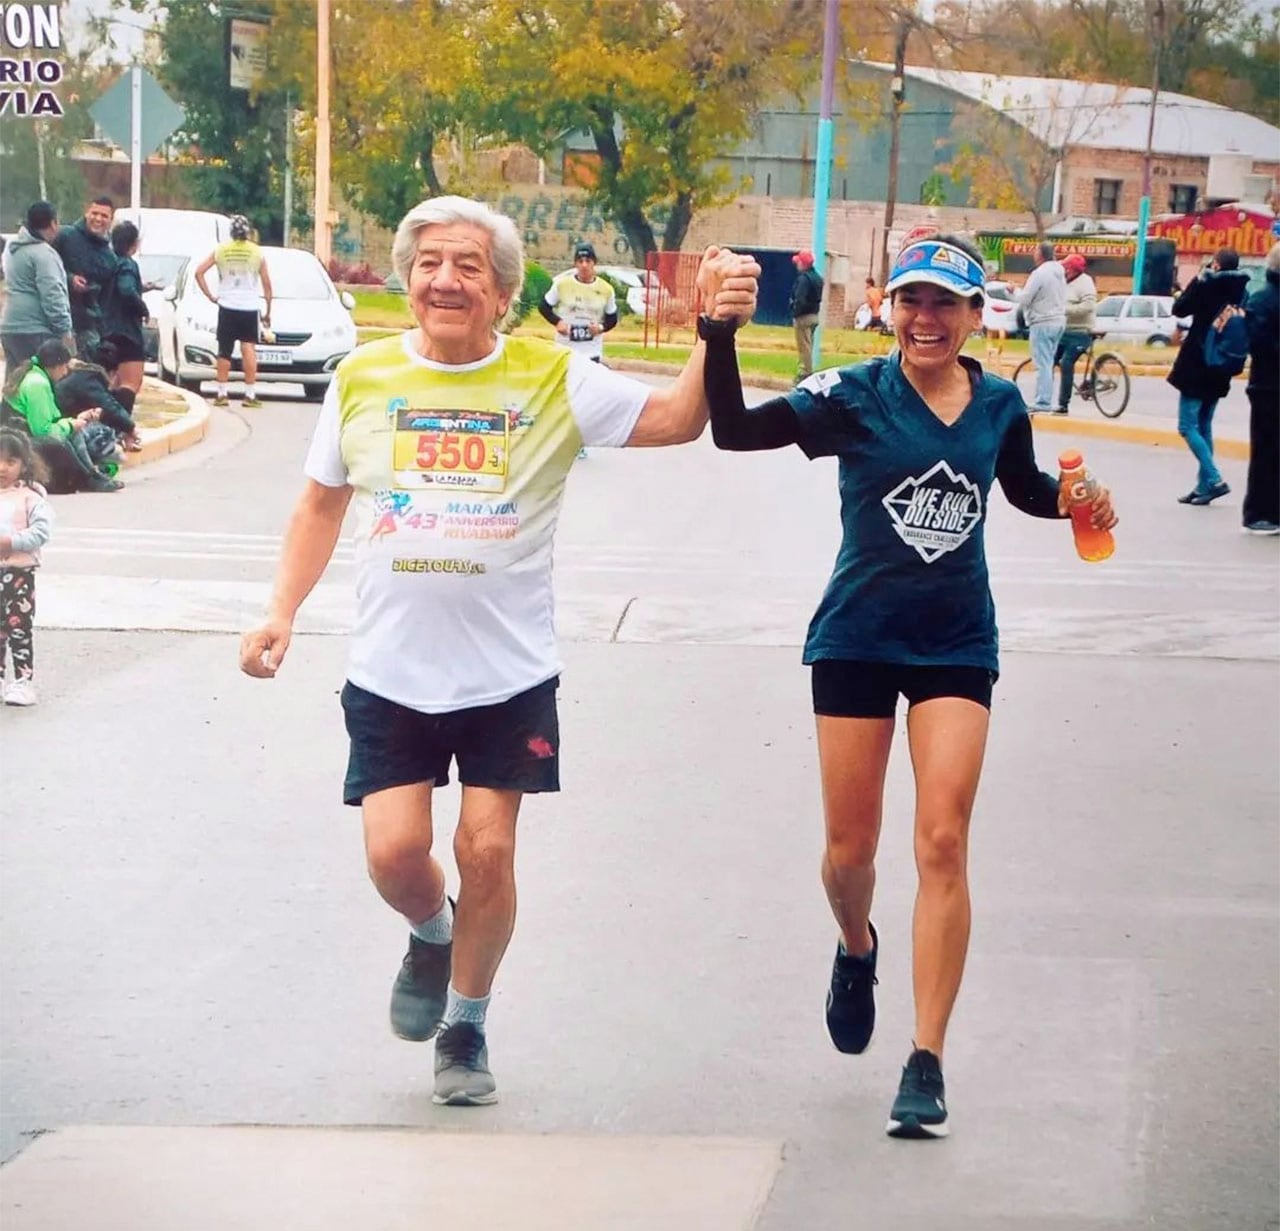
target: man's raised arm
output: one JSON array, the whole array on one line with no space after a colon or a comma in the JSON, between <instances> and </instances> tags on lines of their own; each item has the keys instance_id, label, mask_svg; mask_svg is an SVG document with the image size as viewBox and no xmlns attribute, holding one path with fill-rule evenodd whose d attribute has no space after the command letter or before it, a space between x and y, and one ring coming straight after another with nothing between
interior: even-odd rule
<instances>
[{"instance_id":1,"label":"man's raised arm","mask_svg":"<svg viewBox=\"0 0 1280 1231\"><path fill-rule=\"evenodd\" d=\"M684 443L697 439L705 428L708 418L708 407L704 390L705 343L698 338L685 366L673 384L650 394L627 443L630 448ZM706 314L720 320L732 320L738 325L747 323L755 313L760 266L752 257L734 253L730 249L711 246L706 249L697 274L697 289Z\"/></svg>"}]
</instances>

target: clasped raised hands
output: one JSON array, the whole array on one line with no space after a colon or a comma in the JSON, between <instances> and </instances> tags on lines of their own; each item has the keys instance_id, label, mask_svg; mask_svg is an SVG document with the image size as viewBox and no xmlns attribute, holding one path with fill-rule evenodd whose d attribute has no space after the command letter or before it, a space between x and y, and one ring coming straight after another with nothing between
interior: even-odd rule
<instances>
[{"instance_id":1,"label":"clasped raised hands","mask_svg":"<svg viewBox=\"0 0 1280 1231\"><path fill-rule=\"evenodd\" d=\"M705 250L696 278L696 285L700 294L703 314L718 320L736 320L740 325L749 322L756 309L758 282L761 268L754 258L713 245Z\"/></svg>"}]
</instances>

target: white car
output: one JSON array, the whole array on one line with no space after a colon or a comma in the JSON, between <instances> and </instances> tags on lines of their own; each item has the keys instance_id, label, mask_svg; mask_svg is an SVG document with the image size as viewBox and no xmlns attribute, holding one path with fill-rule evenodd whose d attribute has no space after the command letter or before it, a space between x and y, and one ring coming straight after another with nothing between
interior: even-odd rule
<instances>
[{"instance_id":1,"label":"white car","mask_svg":"<svg viewBox=\"0 0 1280 1231\"><path fill-rule=\"evenodd\" d=\"M257 346L258 384L301 383L309 400L322 399L338 363L358 342L351 311L356 303L349 291L338 292L320 261L311 252L295 249L262 247L273 291L270 327L275 338ZM193 258L185 263L172 286L165 290L158 316L160 370L162 377L192 391L215 376L217 306L199 290L193 272L200 262ZM217 294L217 267L205 274L211 292ZM232 355L232 374L242 371L238 343Z\"/></svg>"},{"instance_id":2,"label":"white car","mask_svg":"<svg viewBox=\"0 0 1280 1231\"><path fill-rule=\"evenodd\" d=\"M1189 318L1179 319L1172 314L1173 297L1149 295L1116 295L1102 298L1097 305L1095 333L1104 337L1110 343L1126 342L1161 347L1175 344L1191 323Z\"/></svg>"},{"instance_id":3,"label":"white car","mask_svg":"<svg viewBox=\"0 0 1280 1231\"><path fill-rule=\"evenodd\" d=\"M626 305L631 312L642 317L646 314L647 293L657 292L659 285L658 277L656 273L634 267L597 266L597 274L605 275L625 288Z\"/></svg>"},{"instance_id":4,"label":"white car","mask_svg":"<svg viewBox=\"0 0 1280 1231\"><path fill-rule=\"evenodd\" d=\"M1006 281L991 280L986 283L982 313L982 329L988 335L1002 333L1011 338L1024 336L1025 328L1020 319L1019 306L1021 295L1021 289Z\"/></svg>"}]
</instances>

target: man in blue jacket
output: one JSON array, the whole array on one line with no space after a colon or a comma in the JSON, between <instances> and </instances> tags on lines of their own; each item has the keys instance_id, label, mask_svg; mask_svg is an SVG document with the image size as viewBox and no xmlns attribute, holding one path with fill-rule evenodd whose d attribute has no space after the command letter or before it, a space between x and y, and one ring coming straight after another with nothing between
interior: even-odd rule
<instances>
[{"instance_id":1,"label":"man in blue jacket","mask_svg":"<svg viewBox=\"0 0 1280 1231\"><path fill-rule=\"evenodd\" d=\"M73 340L66 274L62 262L50 244L58 232L56 208L48 201L37 201L28 208L26 223L4 250L3 263L7 300L0 326L0 337L6 365L10 371L33 356L44 341L57 340L70 344Z\"/></svg>"}]
</instances>

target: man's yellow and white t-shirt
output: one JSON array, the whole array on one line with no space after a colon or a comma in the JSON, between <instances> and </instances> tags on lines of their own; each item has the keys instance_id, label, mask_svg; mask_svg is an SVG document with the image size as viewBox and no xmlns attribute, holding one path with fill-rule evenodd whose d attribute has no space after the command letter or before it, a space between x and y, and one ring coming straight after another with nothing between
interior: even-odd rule
<instances>
[{"instance_id":1,"label":"man's yellow and white t-shirt","mask_svg":"<svg viewBox=\"0 0 1280 1231\"><path fill-rule=\"evenodd\" d=\"M433 713L499 703L557 675L562 669L555 641L552 578L553 538L568 472L582 446L624 446L652 389L540 339L496 336L493 354L471 365L449 366L427 360L416 351L417 331L361 345L340 363L326 396L305 465L305 474L324 486L353 486L356 515L356 613L347 678L369 692L419 711Z\"/></svg>"},{"instance_id":2,"label":"man's yellow and white t-shirt","mask_svg":"<svg viewBox=\"0 0 1280 1231\"><path fill-rule=\"evenodd\" d=\"M233 310L256 311L260 306L261 292L260 273L263 259L260 247L249 240L230 240L215 247L214 258L219 275L217 292L219 306Z\"/></svg>"},{"instance_id":3,"label":"man's yellow and white t-shirt","mask_svg":"<svg viewBox=\"0 0 1280 1231\"><path fill-rule=\"evenodd\" d=\"M597 275L589 284L579 280L573 269L556 276L543 299L570 328L567 335L557 333L556 342L588 358L600 358L603 354L603 335L592 335L590 328L592 324L603 326L607 314L617 314L618 310L614 289L609 282Z\"/></svg>"}]
</instances>

